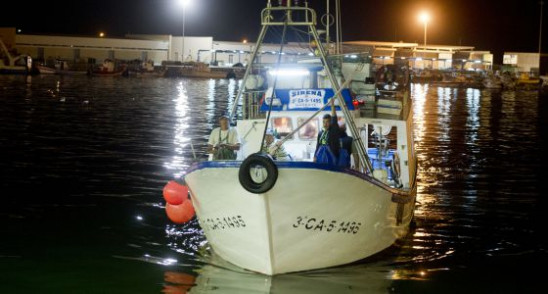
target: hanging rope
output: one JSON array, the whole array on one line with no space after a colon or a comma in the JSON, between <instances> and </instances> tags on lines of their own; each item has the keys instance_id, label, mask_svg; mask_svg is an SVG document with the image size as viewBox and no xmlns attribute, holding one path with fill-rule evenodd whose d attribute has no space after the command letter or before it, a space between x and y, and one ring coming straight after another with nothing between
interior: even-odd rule
<instances>
[{"instance_id":1,"label":"hanging rope","mask_svg":"<svg viewBox=\"0 0 548 294\"><path fill-rule=\"evenodd\" d=\"M263 133L259 151L260 153L265 140L266 134L268 127L274 99L276 96L276 87L278 76L276 73L275 78L273 84L272 97L270 98L269 109L267 115L265 126ZM287 29L287 19L285 19L282 35L280 47L275 72L279 73L279 69L283 50L285 41L285 37Z\"/></svg>"}]
</instances>

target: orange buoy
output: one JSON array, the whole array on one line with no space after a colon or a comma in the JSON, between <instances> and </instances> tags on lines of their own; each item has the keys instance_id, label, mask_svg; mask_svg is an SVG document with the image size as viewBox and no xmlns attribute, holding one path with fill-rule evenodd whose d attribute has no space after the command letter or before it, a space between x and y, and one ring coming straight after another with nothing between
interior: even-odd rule
<instances>
[{"instance_id":1,"label":"orange buoy","mask_svg":"<svg viewBox=\"0 0 548 294\"><path fill-rule=\"evenodd\" d=\"M164 186L163 191L163 195L166 202L171 204L173 205L177 205L181 204L185 201L184 200L188 198L188 187L180 184L175 181L171 180L173 181L170 181Z\"/></svg>"},{"instance_id":2,"label":"orange buoy","mask_svg":"<svg viewBox=\"0 0 548 294\"><path fill-rule=\"evenodd\" d=\"M187 222L193 218L195 214L195 211L191 200L185 199L182 204L176 205L171 204L166 202L166 212L169 219L173 222L177 224L182 224Z\"/></svg>"}]
</instances>

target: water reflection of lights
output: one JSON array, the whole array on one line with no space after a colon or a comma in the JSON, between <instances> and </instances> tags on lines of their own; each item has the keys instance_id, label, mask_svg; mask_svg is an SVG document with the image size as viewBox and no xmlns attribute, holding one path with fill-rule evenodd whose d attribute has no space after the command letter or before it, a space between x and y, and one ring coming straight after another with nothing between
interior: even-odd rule
<instances>
[{"instance_id":1,"label":"water reflection of lights","mask_svg":"<svg viewBox=\"0 0 548 294\"><path fill-rule=\"evenodd\" d=\"M208 90L207 99L208 103L207 108L209 110L214 110L215 108L215 101L216 87L216 83L214 79L210 79L208 82ZM209 122L213 122L214 120L215 112L213 111L208 111L207 117L207 121ZM209 123L208 128L211 129L213 128L213 123Z\"/></svg>"},{"instance_id":2,"label":"water reflection of lights","mask_svg":"<svg viewBox=\"0 0 548 294\"><path fill-rule=\"evenodd\" d=\"M191 143L190 138L185 135L190 126L190 117L188 114L190 108L189 105L189 99L184 82L180 82L177 88L178 92L178 95L174 101L175 103L175 115L176 119L174 139L175 149L175 154L171 162L165 164L166 168L175 170L175 177L179 177L182 175L182 171L187 165L184 154L184 150L188 149Z\"/></svg>"},{"instance_id":3,"label":"water reflection of lights","mask_svg":"<svg viewBox=\"0 0 548 294\"><path fill-rule=\"evenodd\" d=\"M492 102L492 98L491 92L482 93L482 98L480 103L480 107L478 107L479 122L478 123L482 126L478 130L478 135L479 139L491 138L491 118Z\"/></svg>"},{"instance_id":4,"label":"water reflection of lights","mask_svg":"<svg viewBox=\"0 0 548 294\"><path fill-rule=\"evenodd\" d=\"M229 82L227 90L228 90L228 101L229 101L227 110L228 109L230 110L232 109L235 102L236 90L236 86L241 86L241 80L238 81L238 82L234 79L230 79Z\"/></svg>"},{"instance_id":5,"label":"water reflection of lights","mask_svg":"<svg viewBox=\"0 0 548 294\"><path fill-rule=\"evenodd\" d=\"M426 99L426 95L428 91L428 84L412 84L411 90L414 108L413 113L414 117L415 133L415 142L420 142L425 133L424 114L424 110Z\"/></svg>"},{"instance_id":6,"label":"water reflection of lights","mask_svg":"<svg viewBox=\"0 0 548 294\"><path fill-rule=\"evenodd\" d=\"M196 256L197 252L201 250L207 250L207 240L206 240L203 232L195 221L191 221L183 225L166 225L165 231L167 240L168 240L167 246L171 249L181 254L192 256Z\"/></svg>"},{"instance_id":7,"label":"water reflection of lights","mask_svg":"<svg viewBox=\"0 0 548 294\"><path fill-rule=\"evenodd\" d=\"M412 95L414 110L413 108L414 122L415 149L418 150L417 145L422 141L426 130L425 117L425 107L429 84L411 84L411 95ZM424 183L417 187L417 202L422 203L421 195L423 195ZM421 152L417 152L417 157L419 162L424 162L425 159ZM423 212L420 205L416 207L415 215L421 215ZM419 164L419 178L420 176L420 171L421 167Z\"/></svg>"},{"instance_id":8,"label":"water reflection of lights","mask_svg":"<svg viewBox=\"0 0 548 294\"><path fill-rule=\"evenodd\" d=\"M400 269L392 270L391 273L391 279L396 280L417 280L422 281L427 280L427 279L429 275L430 274L434 272L447 271L451 270L448 268L435 268L431 269Z\"/></svg>"},{"instance_id":9,"label":"water reflection of lights","mask_svg":"<svg viewBox=\"0 0 548 294\"><path fill-rule=\"evenodd\" d=\"M157 264L168 266L173 265L178 263L178 260L171 258L164 258L154 257L148 254L144 254L143 257L143 258L145 261Z\"/></svg>"},{"instance_id":10,"label":"water reflection of lights","mask_svg":"<svg viewBox=\"0 0 548 294\"><path fill-rule=\"evenodd\" d=\"M466 133L471 135L470 136L467 143L472 143L477 140L477 132L480 126L479 116L480 100L480 91L477 89L468 89L466 95L466 101L467 101L466 105L468 109L468 114L466 126L470 131Z\"/></svg>"},{"instance_id":11,"label":"water reflection of lights","mask_svg":"<svg viewBox=\"0 0 548 294\"><path fill-rule=\"evenodd\" d=\"M177 263L177 260L176 259L168 258L166 260L165 258L161 264L166 265L172 265Z\"/></svg>"},{"instance_id":12,"label":"water reflection of lights","mask_svg":"<svg viewBox=\"0 0 548 294\"><path fill-rule=\"evenodd\" d=\"M438 135L438 139L442 141L449 141L450 139L449 135L451 115L452 97L450 88L438 88L438 97L437 101L438 109L438 121L440 125Z\"/></svg>"}]
</instances>

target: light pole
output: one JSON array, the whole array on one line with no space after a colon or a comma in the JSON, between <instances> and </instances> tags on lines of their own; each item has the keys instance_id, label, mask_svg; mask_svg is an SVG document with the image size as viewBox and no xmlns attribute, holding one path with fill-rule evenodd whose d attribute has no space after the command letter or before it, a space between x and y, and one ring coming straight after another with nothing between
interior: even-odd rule
<instances>
[{"instance_id":1,"label":"light pole","mask_svg":"<svg viewBox=\"0 0 548 294\"><path fill-rule=\"evenodd\" d=\"M422 12L419 16L419 20L424 23L424 46L426 50L427 40L427 25L430 19L430 15L426 12Z\"/></svg>"},{"instance_id":2,"label":"light pole","mask_svg":"<svg viewBox=\"0 0 548 294\"><path fill-rule=\"evenodd\" d=\"M182 23L183 21L182 30L182 45L181 60L184 64L185 48L185 18L186 6L189 4L190 0L177 0L179 4L182 8Z\"/></svg>"},{"instance_id":3,"label":"light pole","mask_svg":"<svg viewBox=\"0 0 548 294\"><path fill-rule=\"evenodd\" d=\"M543 13L543 9L544 1L541 1L539 2L540 6L540 16L539 33L539 43L538 45L539 57L540 59L542 44L541 46L542 38L542 29Z\"/></svg>"},{"instance_id":4,"label":"light pole","mask_svg":"<svg viewBox=\"0 0 548 294\"><path fill-rule=\"evenodd\" d=\"M427 36L427 26L429 19L430 21L430 15L428 14L429 13L424 11L420 13L419 18L420 21L423 22L424 26L424 47L423 59L422 63L423 65L423 69L425 66L426 54Z\"/></svg>"}]
</instances>

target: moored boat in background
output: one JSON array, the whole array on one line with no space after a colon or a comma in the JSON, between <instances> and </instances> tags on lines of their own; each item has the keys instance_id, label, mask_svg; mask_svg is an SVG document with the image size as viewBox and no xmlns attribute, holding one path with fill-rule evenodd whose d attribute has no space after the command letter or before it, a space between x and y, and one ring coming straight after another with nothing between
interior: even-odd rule
<instances>
[{"instance_id":1,"label":"moored boat in background","mask_svg":"<svg viewBox=\"0 0 548 294\"><path fill-rule=\"evenodd\" d=\"M46 66L40 63L38 63L37 65L36 63L36 68L39 74L56 74L56 69L51 67Z\"/></svg>"},{"instance_id":2,"label":"moored boat in background","mask_svg":"<svg viewBox=\"0 0 548 294\"><path fill-rule=\"evenodd\" d=\"M484 87L484 88L491 89L502 89L503 85L503 83L500 77L496 75L492 74L488 74L483 80L482 83Z\"/></svg>"},{"instance_id":3,"label":"moored boat in background","mask_svg":"<svg viewBox=\"0 0 548 294\"><path fill-rule=\"evenodd\" d=\"M128 73L127 65L124 64L118 65L112 60L108 59L105 59L103 63L103 64L96 68L89 71L88 73L92 76L105 77L109 77L127 75Z\"/></svg>"},{"instance_id":4,"label":"moored boat in background","mask_svg":"<svg viewBox=\"0 0 548 294\"><path fill-rule=\"evenodd\" d=\"M530 90L538 89L541 87L542 81L540 78L530 76L529 74L525 73L521 73L517 79L515 81L515 86L517 89Z\"/></svg>"},{"instance_id":5,"label":"moored boat in background","mask_svg":"<svg viewBox=\"0 0 548 294\"><path fill-rule=\"evenodd\" d=\"M232 66L216 66L208 64L201 62L186 62L179 65L167 65L166 76L175 76L189 78L202 78L225 79L241 79L245 71L244 67Z\"/></svg>"}]
</instances>

